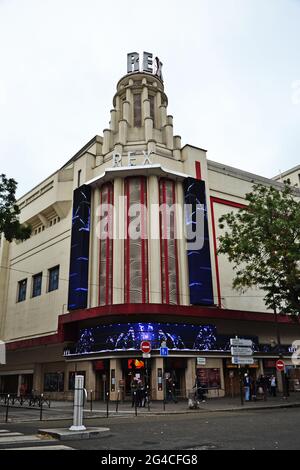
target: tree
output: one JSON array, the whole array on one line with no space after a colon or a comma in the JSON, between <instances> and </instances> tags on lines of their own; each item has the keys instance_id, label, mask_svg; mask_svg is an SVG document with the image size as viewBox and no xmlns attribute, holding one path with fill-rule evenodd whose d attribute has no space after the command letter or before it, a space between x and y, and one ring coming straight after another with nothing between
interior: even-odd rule
<instances>
[{"instance_id":1,"label":"tree","mask_svg":"<svg viewBox=\"0 0 300 470\"><path fill-rule=\"evenodd\" d=\"M246 195L247 206L236 213L231 212L219 218L219 228L225 229L225 233L219 237L219 246L218 253L225 254L233 265L235 276L232 286L238 291L243 292L251 287L260 287L265 293L264 300L268 308L278 312L299 315L300 311L300 203L295 189L288 181L283 184L282 190L261 185L254 185L252 192Z\"/></svg>"},{"instance_id":2,"label":"tree","mask_svg":"<svg viewBox=\"0 0 300 470\"><path fill-rule=\"evenodd\" d=\"M19 219L20 210L17 204L15 196L16 191L17 187L17 182L11 178L7 178L3 173L0 176L0 234L3 233L7 241L11 242L13 239L20 240L25 240L29 238L31 234L31 227L20 224Z\"/></svg>"}]
</instances>

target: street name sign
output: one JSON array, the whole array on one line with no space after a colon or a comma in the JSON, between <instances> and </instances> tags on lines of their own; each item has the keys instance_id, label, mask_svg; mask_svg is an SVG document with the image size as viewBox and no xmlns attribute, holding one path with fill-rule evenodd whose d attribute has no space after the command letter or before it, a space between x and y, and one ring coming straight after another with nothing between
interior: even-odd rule
<instances>
[{"instance_id":1,"label":"street name sign","mask_svg":"<svg viewBox=\"0 0 300 470\"><path fill-rule=\"evenodd\" d=\"M242 347L251 347L252 349L253 344L252 340L243 339L239 338L231 338L230 340L230 344L231 346Z\"/></svg>"},{"instance_id":2,"label":"street name sign","mask_svg":"<svg viewBox=\"0 0 300 470\"><path fill-rule=\"evenodd\" d=\"M253 351L252 348L246 347L234 346L232 347L231 348L231 355L234 356L251 356L253 355Z\"/></svg>"},{"instance_id":3,"label":"street name sign","mask_svg":"<svg viewBox=\"0 0 300 470\"><path fill-rule=\"evenodd\" d=\"M252 357L241 357L233 356L232 359L232 364L237 365L253 365L254 363L254 358Z\"/></svg>"}]
</instances>

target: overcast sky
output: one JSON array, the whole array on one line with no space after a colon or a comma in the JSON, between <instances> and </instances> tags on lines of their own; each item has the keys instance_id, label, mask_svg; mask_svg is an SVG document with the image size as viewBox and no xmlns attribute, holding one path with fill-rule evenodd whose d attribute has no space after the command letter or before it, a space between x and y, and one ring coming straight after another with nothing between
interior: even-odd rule
<instances>
[{"instance_id":1,"label":"overcast sky","mask_svg":"<svg viewBox=\"0 0 300 470\"><path fill-rule=\"evenodd\" d=\"M19 181L19 195L23 194L60 167L89 140L108 126L109 115L117 81L126 73L126 53L134 51L149 51L160 57L164 64L165 89L169 99L168 113L174 115L174 132L181 135L183 144L187 143L207 149L209 159L269 177L273 176L300 163L300 0L153 0L146 2L139 0L114 0L109 2L100 0L0 0L0 170Z\"/></svg>"}]
</instances>

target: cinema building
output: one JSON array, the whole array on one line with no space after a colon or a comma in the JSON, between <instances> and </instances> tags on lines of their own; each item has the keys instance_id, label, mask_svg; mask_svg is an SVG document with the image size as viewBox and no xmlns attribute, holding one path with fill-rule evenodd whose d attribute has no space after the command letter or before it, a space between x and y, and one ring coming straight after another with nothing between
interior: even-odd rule
<instances>
[{"instance_id":1,"label":"cinema building","mask_svg":"<svg viewBox=\"0 0 300 470\"><path fill-rule=\"evenodd\" d=\"M149 53L142 68L133 53L128 60L128 72L117 84L108 128L91 140L57 171L20 198L21 222L32 225L32 236L27 241L7 243L2 237L0 251L0 339L6 343L6 364L0 365L0 393L43 392L55 398L71 398L76 373L84 373L86 389L93 390L95 399L102 399L106 390L115 400L119 390L125 397L130 395L131 378L137 374L150 385L153 399L163 399L163 377L171 373L175 381L178 396L184 397L194 384L196 373L200 374L212 397L239 393L238 369L231 364L230 337L252 339L254 346L254 363L246 367L254 375L276 373L275 364L278 357L276 327L273 313L265 308L262 291L252 289L241 295L232 289L233 269L224 256L217 256L219 230L218 219L229 211L236 211L245 205L245 194L251 191L254 182L281 188L280 177L269 179L208 160L206 150L188 144L182 145L180 136L173 133L173 117L167 113L168 103L159 60L155 71ZM292 363L292 343L300 338L300 327L292 317L279 315L278 322L284 357L293 387L298 388L299 371ZM201 204L202 228L202 246L191 246L183 234L188 226L193 224L197 204ZM139 346L144 339L151 342L150 357L144 357ZM285 174L299 185L300 166ZM131 224L140 233L141 237L130 237ZM189 220L184 209L185 203L192 207ZM168 356L161 356L160 346L167 348ZM100 236L104 226L107 237Z\"/></svg>"}]
</instances>

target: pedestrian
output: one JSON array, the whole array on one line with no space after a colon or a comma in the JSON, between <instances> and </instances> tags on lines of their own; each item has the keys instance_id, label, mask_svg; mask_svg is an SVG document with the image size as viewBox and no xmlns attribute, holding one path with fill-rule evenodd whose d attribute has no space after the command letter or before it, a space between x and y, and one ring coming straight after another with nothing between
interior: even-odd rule
<instances>
[{"instance_id":1,"label":"pedestrian","mask_svg":"<svg viewBox=\"0 0 300 470\"><path fill-rule=\"evenodd\" d=\"M251 381L251 398L253 401L257 401L257 395L258 383L256 377L254 377Z\"/></svg>"},{"instance_id":2,"label":"pedestrian","mask_svg":"<svg viewBox=\"0 0 300 470\"><path fill-rule=\"evenodd\" d=\"M289 397L290 395L290 388L289 375L286 373L284 374L285 386L286 397Z\"/></svg>"},{"instance_id":3,"label":"pedestrian","mask_svg":"<svg viewBox=\"0 0 300 470\"><path fill-rule=\"evenodd\" d=\"M174 403L178 403L177 402L175 395L175 384L172 378L173 377L169 377L166 381L166 387L167 397L167 401L173 401Z\"/></svg>"},{"instance_id":4,"label":"pedestrian","mask_svg":"<svg viewBox=\"0 0 300 470\"><path fill-rule=\"evenodd\" d=\"M205 402L205 395L203 386L201 382L201 380L199 376L196 376L194 388L196 389L196 396L199 402L200 401Z\"/></svg>"},{"instance_id":5,"label":"pedestrian","mask_svg":"<svg viewBox=\"0 0 300 470\"><path fill-rule=\"evenodd\" d=\"M251 385L251 381L249 375L246 373L245 372L244 379L244 385L245 401L250 401Z\"/></svg>"},{"instance_id":6,"label":"pedestrian","mask_svg":"<svg viewBox=\"0 0 300 470\"><path fill-rule=\"evenodd\" d=\"M263 375L261 375L258 381L258 394L263 397L264 401L267 401L267 395L268 391L267 378Z\"/></svg>"},{"instance_id":7,"label":"pedestrian","mask_svg":"<svg viewBox=\"0 0 300 470\"><path fill-rule=\"evenodd\" d=\"M131 393L132 403L132 407L135 407L137 403L138 398L137 397L137 390L138 382L136 378L134 376L131 382Z\"/></svg>"},{"instance_id":8,"label":"pedestrian","mask_svg":"<svg viewBox=\"0 0 300 470\"><path fill-rule=\"evenodd\" d=\"M270 385L271 395L274 397L278 396L277 395L277 380L275 376L273 374L271 377Z\"/></svg>"}]
</instances>

